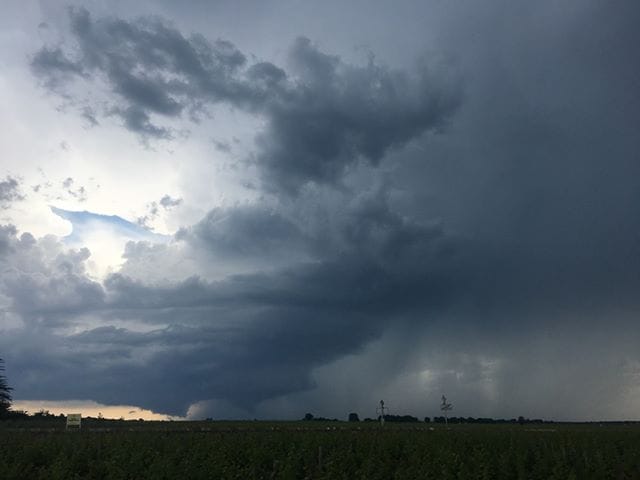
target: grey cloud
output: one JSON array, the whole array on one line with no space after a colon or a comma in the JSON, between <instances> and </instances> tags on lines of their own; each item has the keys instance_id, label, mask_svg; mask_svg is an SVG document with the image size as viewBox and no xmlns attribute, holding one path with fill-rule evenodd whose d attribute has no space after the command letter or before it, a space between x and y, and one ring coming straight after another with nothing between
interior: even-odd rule
<instances>
[{"instance_id":1,"label":"grey cloud","mask_svg":"<svg viewBox=\"0 0 640 480\"><path fill-rule=\"evenodd\" d=\"M144 215L137 218L137 223L142 226L148 227L150 222L154 221L160 214L160 207L166 211L174 208L180 205L182 202L182 198L174 198L167 194L165 194L158 202L154 201L148 204L147 205L147 213Z\"/></svg>"},{"instance_id":2,"label":"grey cloud","mask_svg":"<svg viewBox=\"0 0 640 480\"><path fill-rule=\"evenodd\" d=\"M637 374L637 331L628 336L621 329L583 328L568 324L566 318L556 317L551 327L541 328L532 323L524 323L488 330L479 320L479 311L470 312L476 319L461 323L460 312L453 314L439 313L431 323L409 328L388 328L383 335L354 355L349 355L314 370L312 378L316 385L313 390L302 391L265 402L261 405L266 418L300 418L307 410L322 415L334 415L354 410L365 416L375 416L376 401L382 397L395 413L411 412L417 416L440 416L439 403L443 392L453 402L455 416L472 417L516 418L520 415L536 418L574 420L596 420L633 417L638 392L632 377ZM202 411L201 416L216 415L216 409Z\"/></svg>"},{"instance_id":3,"label":"grey cloud","mask_svg":"<svg viewBox=\"0 0 640 480\"><path fill-rule=\"evenodd\" d=\"M5 209L9 207L13 202L18 201L24 200L25 196L21 192L20 186L20 182L15 178L8 175L5 179L0 181L0 209Z\"/></svg>"},{"instance_id":4,"label":"grey cloud","mask_svg":"<svg viewBox=\"0 0 640 480\"><path fill-rule=\"evenodd\" d=\"M119 80L117 93L130 100L135 98L135 103L150 111L168 116L175 116L181 113L181 106L177 101L167 95L164 89L147 78L137 78L131 75L127 75Z\"/></svg>"},{"instance_id":5,"label":"grey cloud","mask_svg":"<svg viewBox=\"0 0 640 480\"><path fill-rule=\"evenodd\" d=\"M286 72L282 69L269 62L257 62L247 69L247 76L249 79L262 84L266 87L277 87L279 83L285 81L287 77Z\"/></svg>"},{"instance_id":6,"label":"grey cloud","mask_svg":"<svg viewBox=\"0 0 640 480\"><path fill-rule=\"evenodd\" d=\"M289 255L300 247L305 242L304 235L295 224L275 210L251 206L226 209L218 208L211 211L199 222L191 228L189 233L181 232L181 236L190 235L191 241L203 243L206 249L215 255L226 256L241 256L248 255L253 256L282 254Z\"/></svg>"},{"instance_id":7,"label":"grey cloud","mask_svg":"<svg viewBox=\"0 0 640 480\"><path fill-rule=\"evenodd\" d=\"M256 137L259 148L258 161L266 188L296 192L308 182L332 184L338 182L349 167L362 160L376 166L388 151L399 147L427 132L436 132L442 129L460 103L460 84L452 78L441 78L423 66L415 72L396 71L370 62L365 66L348 65L337 56L325 55L306 38L297 39L291 50L291 74L268 62L257 62L248 66L246 57L230 42L221 39L211 43L199 35L184 37L178 30L156 18L142 18L132 21L109 18L93 20L85 9L70 9L71 26L80 54L74 55L57 50L53 62L47 49L42 49L32 60L33 72L51 87L61 75L87 73L106 79L108 86L117 97L108 113L121 117L126 128L146 138L174 138L171 128L157 124L155 117L178 118L185 109L193 115L208 105L223 102L262 116L267 120L266 130ZM70 66L83 65L77 72Z\"/></svg>"},{"instance_id":8,"label":"grey cloud","mask_svg":"<svg viewBox=\"0 0 640 480\"><path fill-rule=\"evenodd\" d=\"M315 242L303 235L288 213L248 207L213 212L182 236L200 262L208 255L218 256L269 255L289 244L313 254L316 259L262 272L229 276L217 282L194 276L177 282L146 277L135 279L121 273L111 275L100 285L90 281L82 273L89 251L56 252L56 243L46 248L38 243L31 245L31 255L48 257L35 263L36 271L13 276L2 285L2 293L12 299L12 308L27 319L58 328L90 320L89 325L103 325L69 337L50 329L40 330L39 337L23 344L20 351L0 342L10 358L21 365L16 373L16 390L29 399L46 392L47 398L90 398L104 402L125 402L175 414L184 414L190 405L206 399L219 398L251 411L264 400L313 387L311 369L359 349L382 332L388 316L400 317L416 309L439 309L449 295L447 274L442 264L448 254L433 246L442 240L442 233L414 226L386 211L384 196L374 195L373 206L360 199L352 209L347 224L362 222L367 225L343 235L352 246L340 253L319 249ZM399 248L420 251L422 263L410 272L390 257L386 245L406 236ZM128 245L126 262L144 261L152 247L141 242ZM158 328L148 333L137 333L112 324L127 319ZM58 375L63 375L72 367L79 381L72 386L63 386ZM156 246L164 263L176 253L163 246ZM46 352L34 352L40 340L50 345ZM355 247L359 242L379 245L366 250ZM36 291L37 297L26 303L26 292ZM380 230L397 230L397 234L380 234ZM169 386L170 394L158 395ZM179 368L181 375L168 375Z\"/></svg>"},{"instance_id":9,"label":"grey cloud","mask_svg":"<svg viewBox=\"0 0 640 480\"><path fill-rule=\"evenodd\" d=\"M86 188L81 185L75 188L75 182L72 177L68 177L61 182L62 189L63 188L69 196L81 202L86 201L88 196Z\"/></svg>"},{"instance_id":10,"label":"grey cloud","mask_svg":"<svg viewBox=\"0 0 640 480\"><path fill-rule=\"evenodd\" d=\"M17 233L17 229L12 225L0 225L0 254L6 255L7 253L11 251L14 237Z\"/></svg>"},{"instance_id":11,"label":"grey cloud","mask_svg":"<svg viewBox=\"0 0 640 480\"><path fill-rule=\"evenodd\" d=\"M96 117L96 114L93 108L86 106L81 109L81 116L86 120L89 127L91 127L99 125L99 123Z\"/></svg>"},{"instance_id":12,"label":"grey cloud","mask_svg":"<svg viewBox=\"0 0 640 480\"><path fill-rule=\"evenodd\" d=\"M183 389L181 409L199 399L214 398L227 399L231 404L252 410L263 400L314 387L310 375L313 368L358 350L383 331L388 317L396 318L396 325L416 310L426 312L439 310L453 295L450 274L446 267L452 251L437 246L448 241L438 229L424 228L399 220L377 195L373 206L361 199L344 225L361 221L367 225L355 235L350 232L344 234L353 247L342 253L320 252L314 242L307 239L307 247L320 260L298 263L294 267L267 272L233 276L214 283L195 277L176 283L151 286L148 278L135 280L122 275L111 276L105 284L110 300L110 315L121 316L131 315L150 323L175 322L177 318L193 329L193 337L203 342L203 350L198 349L187 365L211 365L206 388L196 389L188 372L180 381ZM256 247L270 256L269 239L277 232L278 243L286 245L301 241L299 230L281 218L275 222L260 208L242 211L214 212L191 230L182 234L183 241L198 245L198 255L212 254L226 257L235 242L226 240L226 235L238 235L240 250L251 255ZM143 261L148 249L139 243L137 248L130 247L127 262ZM363 251L356 247L360 242L378 246ZM398 242L395 253L390 258L388 246ZM398 230L378 238L381 230ZM403 259L399 250L404 250L410 258ZM415 269L407 268L411 261Z\"/></svg>"},{"instance_id":13,"label":"grey cloud","mask_svg":"<svg viewBox=\"0 0 640 480\"><path fill-rule=\"evenodd\" d=\"M231 145L227 142L215 140L212 140L213 143L215 147L219 152L226 153L230 153L231 151Z\"/></svg>"},{"instance_id":14,"label":"grey cloud","mask_svg":"<svg viewBox=\"0 0 640 480\"><path fill-rule=\"evenodd\" d=\"M259 160L264 167L266 182L289 191L295 191L309 180L321 183L334 183L340 180L346 169L363 159L376 166L389 150L399 147L428 131L436 132L443 127L460 103L460 90L453 78L450 84L444 84L426 69L413 73L392 70L372 63L362 67L345 64L336 56L330 56L320 52L307 38L298 38L291 51L291 67L297 78L293 87L280 103L270 105L268 113L269 121L266 131L257 137L260 147Z\"/></svg>"},{"instance_id":15,"label":"grey cloud","mask_svg":"<svg viewBox=\"0 0 640 480\"><path fill-rule=\"evenodd\" d=\"M0 259L0 267L3 273L0 283L0 291L11 300L11 309L20 315L25 321L42 323L52 326L67 322L74 314L101 306L104 298L104 293L101 285L86 276L85 264L91 253L85 248L78 250L66 250L54 237L49 236L37 241L27 232L18 237L16 228L3 226L1 243L6 254Z\"/></svg>"},{"instance_id":16,"label":"grey cloud","mask_svg":"<svg viewBox=\"0 0 640 480\"><path fill-rule=\"evenodd\" d=\"M81 202L86 201L87 197L87 194L86 190L84 186L80 186L76 191L69 191L70 194L75 197Z\"/></svg>"},{"instance_id":17,"label":"grey cloud","mask_svg":"<svg viewBox=\"0 0 640 480\"><path fill-rule=\"evenodd\" d=\"M211 284L195 278L167 287L153 287L118 276L111 277L106 284L113 316L131 315L148 322L164 322L180 320L187 328L177 332L168 332L153 361L144 370L169 357L180 363L182 374L169 381L175 382L174 394L155 399L148 395L159 387L148 379L144 381L145 391L138 387L127 389L138 404L173 413L184 412L187 406L200 399L221 398L249 409L266 399L313 387L309 375L312 368L355 351L382 331L386 316L413 309L418 305L437 305L441 296L436 279L399 278L365 261L341 258L336 261L275 274L243 276ZM156 345L157 339L149 337L143 341L147 349ZM410 284L414 286L403 295L396 295ZM116 344L120 349L128 341L124 338ZM174 406L172 397L179 397L180 403ZM94 396L102 393L102 389L93 389Z\"/></svg>"},{"instance_id":18,"label":"grey cloud","mask_svg":"<svg viewBox=\"0 0 640 480\"><path fill-rule=\"evenodd\" d=\"M152 122L150 114L157 114L167 117L178 117L185 108L195 113L201 106L202 100L215 101L243 96L244 86L232 76L245 62L245 57L229 42L220 39L212 44L200 36L185 37L174 28L154 18L145 18L135 22L129 22L113 18L106 18L95 21L91 18L88 11L82 8L69 8L71 30L77 41L79 52L69 59L70 53L44 48L34 55L31 64L35 74L42 78L47 86L59 86L61 78L74 74L78 76L92 75L104 77L113 90L123 101L109 109L109 114L120 116L128 129L143 136L163 138L172 138L170 130Z\"/></svg>"},{"instance_id":19,"label":"grey cloud","mask_svg":"<svg viewBox=\"0 0 640 480\"><path fill-rule=\"evenodd\" d=\"M51 49L44 47L32 57L32 68L37 75L44 80L46 86L50 89L55 91L64 83L73 77L78 76L82 77L86 75L80 63L70 60L60 48Z\"/></svg>"},{"instance_id":20,"label":"grey cloud","mask_svg":"<svg viewBox=\"0 0 640 480\"><path fill-rule=\"evenodd\" d=\"M167 128L157 126L152 123L149 115L142 109L132 106L123 109L119 108L115 108L111 110L112 114L120 116L124 122L124 124L127 129L144 137L150 136L155 138L170 139L174 138L174 134Z\"/></svg>"},{"instance_id":21,"label":"grey cloud","mask_svg":"<svg viewBox=\"0 0 640 480\"><path fill-rule=\"evenodd\" d=\"M160 200L159 203L162 207L166 209L170 209L179 205L183 202L181 198L174 198L167 194L168 195L164 195Z\"/></svg>"},{"instance_id":22,"label":"grey cloud","mask_svg":"<svg viewBox=\"0 0 640 480\"><path fill-rule=\"evenodd\" d=\"M423 254L430 259L435 253L445 255L456 251L455 240L445 235L438 224L418 224L402 216L390 206L386 187L375 188L356 194L344 193L339 195L329 189L315 196L308 194L304 199L259 205L247 205L213 209L201 220L193 226L181 229L176 235L177 240L184 243L184 250L176 249L171 258L183 258L186 264L195 255L199 260L188 268L207 277L207 268L212 272L230 264L229 273L248 272L286 267L292 264L319 261L333 258L337 255L368 257L379 263L397 268L417 268L422 263L413 257ZM132 250L124 269L132 273L138 271L140 276L148 264L162 262L162 256L157 249L141 247ZM331 193L331 201L327 200L326 193ZM162 247L171 250L172 246Z\"/></svg>"},{"instance_id":23,"label":"grey cloud","mask_svg":"<svg viewBox=\"0 0 640 480\"><path fill-rule=\"evenodd\" d=\"M157 411L184 413L194 397L208 396L213 392L224 392L244 403L253 396L257 401L264 394L272 395L309 385L300 376L301 367L274 362L270 359L256 364L256 358L242 354L245 343L237 341L237 337L214 330L171 328L142 335L120 329L103 329L68 338L50 337L47 350L38 349L23 340L23 349L29 351L29 358L16 364L14 376L19 379L16 387L30 396L64 399L72 396L77 398L86 397L88 393L100 401L107 403L125 402L137 405L146 405ZM23 375L27 372L46 371L54 372L51 376L43 377ZM72 370L75 382L65 382L61 372ZM8 357L13 356L13 348L3 345ZM71 359L64 352L72 347L76 353ZM255 363L252 369L247 367L247 362ZM143 363L135 358L145 358Z\"/></svg>"}]
</instances>

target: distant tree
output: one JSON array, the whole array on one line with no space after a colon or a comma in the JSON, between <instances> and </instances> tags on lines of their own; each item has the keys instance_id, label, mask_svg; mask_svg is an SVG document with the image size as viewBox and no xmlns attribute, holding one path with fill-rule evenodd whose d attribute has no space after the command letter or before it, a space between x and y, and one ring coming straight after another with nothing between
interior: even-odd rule
<instances>
[{"instance_id":1,"label":"distant tree","mask_svg":"<svg viewBox=\"0 0 640 480\"><path fill-rule=\"evenodd\" d=\"M3 373L5 371L4 362L1 358L0 360L0 417L5 416L9 412L11 405L12 401L11 392L13 390L8 384L6 378Z\"/></svg>"},{"instance_id":2,"label":"distant tree","mask_svg":"<svg viewBox=\"0 0 640 480\"><path fill-rule=\"evenodd\" d=\"M306 413L303 420L308 421L310 421L314 419L314 416L310 413Z\"/></svg>"},{"instance_id":3,"label":"distant tree","mask_svg":"<svg viewBox=\"0 0 640 480\"><path fill-rule=\"evenodd\" d=\"M429 417L424 417L424 421L425 423L429 423L431 422L431 418Z\"/></svg>"},{"instance_id":4,"label":"distant tree","mask_svg":"<svg viewBox=\"0 0 640 480\"><path fill-rule=\"evenodd\" d=\"M389 414L385 415L385 421L390 422L399 422L404 423L419 422L419 418L409 415L392 415Z\"/></svg>"},{"instance_id":5,"label":"distant tree","mask_svg":"<svg viewBox=\"0 0 640 480\"><path fill-rule=\"evenodd\" d=\"M518 423L521 425L523 425L526 421L524 417L523 416L519 416L518 419Z\"/></svg>"},{"instance_id":6,"label":"distant tree","mask_svg":"<svg viewBox=\"0 0 640 480\"><path fill-rule=\"evenodd\" d=\"M10 419L28 419L29 417L28 412L24 410L8 410L10 411L6 412L6 417Z\"/></svg>"},{"instance_id":7,"label":"distant tree","mask_svg":"<svg viewBox=\"0 0 640 480\"><path fill-rule=\"evenodd\" d=\"M357 413L350 413L348 417L348 421L351 422L360 422L359 417Z\"/></svg>"}]
</instances>

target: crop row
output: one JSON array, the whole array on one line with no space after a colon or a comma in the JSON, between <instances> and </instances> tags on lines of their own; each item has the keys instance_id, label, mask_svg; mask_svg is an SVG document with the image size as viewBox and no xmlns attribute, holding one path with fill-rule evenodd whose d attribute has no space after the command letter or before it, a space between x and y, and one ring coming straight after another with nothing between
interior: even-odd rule
<instances>
[{"instance_id":1,"label":"crop row","mask_svg":"<svg viewBox=\"0 0 640 480\"><path fill-rule=\"evenodd\" d=\"M604 429L600 431L562 430L557 432L491 428L482 429L430 430L355 430L297 431L293 430L183 432L120 431L116 432L38 432L0 431L0 479L170 479L179 478L202 479L420 479L592 479L640 478L640 430Z\"/></svg>"}]
</instances>

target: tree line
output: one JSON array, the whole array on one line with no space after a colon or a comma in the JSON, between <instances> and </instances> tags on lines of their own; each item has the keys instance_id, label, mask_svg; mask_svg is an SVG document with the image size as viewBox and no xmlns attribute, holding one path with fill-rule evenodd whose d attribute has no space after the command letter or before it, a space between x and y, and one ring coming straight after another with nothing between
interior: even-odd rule
<instances>
[{"instance_id":1,"label":"tree line","mask_svg":"<svg viewBox=\"0 0 640 480\"><path fill-rule=\"evenodd\" d=\"M10 387L4 374L5 368L4 364L4 360L0 358L0 419L9 415L12 402L12 398L11 393L13 389Z\"/></svg>"},{"instance_id":2,"label":"tree line","mask_svg":"<svg viewBox=\"0 0 640 480\"><path fill-rule=\"evenodd\" d=\"M426 417L422 420L417 417L410 415L397 415L385 414L384 417L385 422L406 423L441 423L460 424L465 423L494 424L529 424L554 423L553 421L538 419L531 419L520 416L518 418L504 419L498 419L483 417L476 418L474 417L450 417L446 420L444 416ZM337 422L341 420L335 418L315 417L312 413L306 413L302 420L309 421ZM348 422L361 422L358 413L353 412L348 414L347 419ZM362 422L379 422L381 419L381 415L376 418L364 418Z\"/></svg>"}]
</instances>

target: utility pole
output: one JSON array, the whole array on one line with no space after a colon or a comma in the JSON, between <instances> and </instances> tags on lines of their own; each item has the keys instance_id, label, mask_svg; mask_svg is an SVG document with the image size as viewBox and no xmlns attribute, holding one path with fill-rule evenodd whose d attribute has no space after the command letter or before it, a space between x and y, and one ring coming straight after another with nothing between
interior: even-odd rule
<instances>
[{"instance_id":1,"label":"utility pole","mask_svg":"<svg viewBox=\"0 0 640 480\"><path fill-rule=\"evenodd\" d=\"M380 403L376 410L377 412L380 416L380 420L381 426L384 426L385 418L384 420L385 415L388 410L388 407L385 407L384 401L380 399Z\"/></svg>"},{"instance_id":2,"label":"utility pole","mask_svg":"<svg viewBox=\"0 0 640 480\"><path fill-rule=\"evenodd\" d=\"M442 395L442 400L440 408L442 412L443 411L445 419L445 424L448 425L448 412L453 409L453 407L451 403L447 403L447 400L445 396L446 395Z\"/></svg>"}]
</instances>

